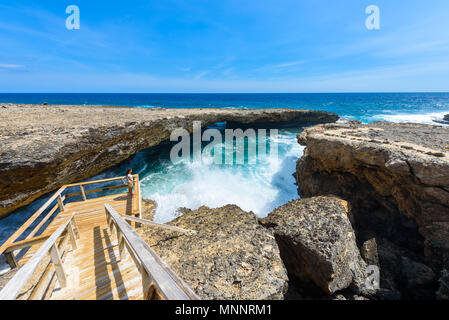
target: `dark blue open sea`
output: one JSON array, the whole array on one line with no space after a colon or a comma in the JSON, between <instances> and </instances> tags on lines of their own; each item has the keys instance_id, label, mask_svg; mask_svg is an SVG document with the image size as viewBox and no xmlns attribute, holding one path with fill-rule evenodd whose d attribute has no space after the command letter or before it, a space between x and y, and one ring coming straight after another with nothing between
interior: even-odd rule
<instances>
[{"instance_id":1,"label":"dark blue open sea","mask_svg":"<svg viewBox=\"0 0 449 320\"><path fill-rule=\"evenodd\" d=\"M260 217L264 217L275 208L298 197L293 175L296 162L303 152L303 148L297 144L296 137L302 128L281 129L277 137L270 137L268 143L278 143L279 156L268 158L255 164L235 165L216 165L209 158L197 163L187 163L173 164L170 160L168 147L161 146L142 151L121 164L92 178L93 180L124 175L126 167L131 167L141 176L143 197L157 201L155 220L162 222L170 221L178 215L177 208L184 207L195 209L201 206L218 207L228 204L235 204L247 211L251 211ZM149 108L153 107L176 108L291 108L323 110L337 113L342 117L360 120L364 122L382 121L432 123L434 119L438 119L449 113L449 93L368 93L346 94L4 94L0 94L0 103L60 104L71 105L110 105ZM8 217L0 221L0 244L6 239L37 209L49 198L48 194L20 209Z\"/></svg>"},{"instance_id":2,"label":"dark blue open sea","mask_svg":"<svg viewBox=\"0 0 449 320\"><path fill-rule=\"evenodd\" d=\"M110 105L140 107L191 108L288 108L302 108L335 112L343 117L352 118L367 122L380 120L397 121L415 121L420 120L427 123L431 122L431 117L437 117L449 111L449 93L327 93L283 94L42 94L0 94L0 102L28 103L39 104L45 102L52 104L101 105Z\"/></svg>"}]
</instances>

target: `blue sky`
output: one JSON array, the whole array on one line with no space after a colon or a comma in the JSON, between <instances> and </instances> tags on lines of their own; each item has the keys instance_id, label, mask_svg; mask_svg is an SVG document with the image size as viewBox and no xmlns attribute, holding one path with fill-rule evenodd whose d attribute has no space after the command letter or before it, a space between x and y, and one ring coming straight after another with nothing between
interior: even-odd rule
<instances>
[{"instance_id":1,"label":"blue sky","mask_svg":"<svg viewBox=\"0 0 449 320\"><path fill-rule=\"evenodd\" d=\"M45 0L37 1L15 0L2 0L0 7L0 92L379 92L402 91L449 91L449 0L338 0L244 0L193 0L129 1ZM65 10L68 5L78 5L81 15L81 30L67 30L65 26L66 15ZM367 30L365 7L376 4L381 10L381 30Z\"/></svg>"}]
</instances>

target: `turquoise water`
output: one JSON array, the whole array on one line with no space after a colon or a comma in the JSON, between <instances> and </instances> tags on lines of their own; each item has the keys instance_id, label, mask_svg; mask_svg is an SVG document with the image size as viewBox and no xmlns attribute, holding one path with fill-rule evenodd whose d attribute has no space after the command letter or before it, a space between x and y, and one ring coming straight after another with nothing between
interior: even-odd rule
<instances>
[{"instance_id":1,"label":"turquoise water","mask_svg":"<svg viewBox=\"0 0 449 320\"><path fill-rule=\"evenodd\" d=\"M170 160L169 154L171 146L169 143L140 152L121 164L89 179L92 180L123 175L126 168L131 167L141 176L143 198L154 199L158 204L155 219L160 222L167 222L178 216L178 208L183 207L195 209L201 206L218 207L228 204L235 204L247 211L253 211L258 217L264 217L276 207L298 197L297 190L293 176L297 159L303 154L303 148L296 142L296 136L303 128L280 129L278 137L268 137L270 143L278 142L279 157L258 158L257 164L231 165L217 165L207 157L200 162L185 162L174 165ZM257 108L273 108L280 107L303 108L335 112L344 117L369 122L380 120L400 122L416 122L432 124L432 119L441 117L449 112L449 94L445 93L409 94L223 94L134 94L0 94L0 102L32 103L69 104L124 105L136 107L147 107L154 106L171 108L184 107ZM48 199L47 195L20 209L14 214L0 221L0 243L7 239L28 217Z\"/></svg>"},{"instance_id":2,"label":"turquoise water","mask_svg":"<svg viewBox=\"0 0 449 320\"><path fill-rule=\"evenodd\" d=\"M275 208L293 199L298 198L293 174L295 170L296 162L303 152L303 148L296 143L292 143L302 128L281 129L277 136L267 137L267 144L271 145L278 144L278 156L267 153L265 158L258 154L256 163L251 164L247 161L243 164L215 164L212 156L205 156L199 161L189 161L178 164L172 164L166 152L161 153L157 159L150 160L143 154L137 156L129 165L134 168L139 168L142 183L143 197L155 200L158 205L156 211L155 220L162 222L167 222L178 216L177 209L181 207L196 209L203 205L210 207L219 207L228 204L235 204L247 211L253 211L258 217L264 217Z\"/></svg>"}]
</instances>

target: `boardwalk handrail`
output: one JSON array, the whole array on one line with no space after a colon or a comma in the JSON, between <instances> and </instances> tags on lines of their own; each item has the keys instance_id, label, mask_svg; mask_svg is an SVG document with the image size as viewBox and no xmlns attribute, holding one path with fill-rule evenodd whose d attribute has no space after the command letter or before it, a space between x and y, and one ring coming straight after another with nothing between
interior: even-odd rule
<instances>
[{"instance_id":1,"label":"boardwalk handrail","mask_svg":"<svg viewBox=\"0 0 449 320\"><path fill-rule=\"evenodd\" d=\"M124 180L125 176L92 181L90 181L64 185L48 200L11 236L0 246L0 255L4 253L9 264L14 267L15 261L14 254L7 249L14 245L14 243L49 207L53 203L57 201L56 205L52 208L40 222L26 237L25 240L32 238L42 227L55 212L59 208L59 213L64 211L64 201L66 198L78 195L82 195L83 201L87 201L86 194L97 192L107 189L115 189L128 186L122 184L118 186L107 187L94 190L86 191L84 190L84 186L93 184L104 183L120 180ZM62 195L65 190L72 187L80 187L81 193ZM135 181L139 182L139 176L134 174ZM139 193L140 191L140 184L139 186Z\"/></svg>"},{"instance_id":2,"label":"boardwalk handrail","mask_svg":"<svg viewBox=\"0 0 449 320\"><path fill-rule=\"evenodd\" d=\"M180 228L178 227L165 224L156 223L156 222L150 220L137 218L131 216L123 215L122 218L126 220L131 221L156 227L168 230L184 233L189 234L193 234L197 233L197 231L186 229Z\"/></svg>"},{"instance_id":3,"label":"boardwalk handrail","mask_svg":"<svg viewBox=\"0 0 449 320\"><path fill-rule=\"evenodd\" d=\"M15 300L34 272L49 252L50 252L52 262L55 266L57 276L61 287L64 287L66 283L66 276L63 269L60 255L57 246L57 241L64 232L68 231L72 244L72 248L76 250L76 240L72 225L73 215L55 231L33 256L13 277L0 292L0 300Z\"/></svg>"},{"instance_id":4,"label":"boardwalk handrail","mask_svg":"<svg viewBox=\"0 0 449 320\"><path fill-rule=\"evenodd\" d=\"M133 259L142 276L142 287L144 295L144 299L149 299L151 295L151 290L154 289L166 300L199 300L199 297L188 287L186 283L173 272L168 266L132 228L109 204L105 204L105 208L108 224L112 233L113 225L117 233L120 254L121 258L125 254L124 250L125 246Z\"/></svg>"},{"instance_id":5,"label":"boardwalk handrail","mask_svg":"<svg viewBox=\"0 0 449 320\"><path fill-rule=\"evenodd\" d=\"M0 246L0 255L19 237L21 236L24 231L26 231L29 226L47 209L50 205L54 201L59 197L60 197L62 193L65 189L65 187L61 187L52 197L33 214L17 231Z\"/></svg>"}]
</instances>

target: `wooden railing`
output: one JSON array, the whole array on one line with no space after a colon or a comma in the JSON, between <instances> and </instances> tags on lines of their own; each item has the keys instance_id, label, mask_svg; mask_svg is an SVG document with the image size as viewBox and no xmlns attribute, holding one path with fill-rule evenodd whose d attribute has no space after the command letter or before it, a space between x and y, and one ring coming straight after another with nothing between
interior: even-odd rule
<instances>
[{"instance_id":1,"label":"wooden railing","mask_svg":"<svg viewBox=\"0 0 449 320\"><path fill-rule=\"evenodd\" d=\"M132 217L133 216L121 215L124 220L135 222L142 224L144 224L168 230L173 231L190 234L194 234L198 232L191 230L185 229L165 224L156 223L156 222L149 220Z\"/></svg>"},{"instance_id":2,"label":"wooden railing","mask_svg":"<svg viewBox=\"0 0 449 320\"><path fill-rule=\"evenodd\" d=\"M48 239L49 235L35 237L49 219L56 214L57 215L65 211L65 200L72 197L78 196L82 196L83 201L87 201L87 195L108 190L108 191L127 187L124 183L116 186L109 186L92 190L85 190L85 186L116 181L124 179L126 177L116 177L114 178L84 182L65 185L62 187L48 200L9 238L0 246L0 255L4 254L7 262L11 268L17 267L17 263L14 251L26 248ZM23 240L16 242L15 241L23 235L33 223L41 217L44 213L44 212L51 207L51 209ZM138 175L133 175L136 185L139 198L139 211L141 214L140 191L140 184ZM62 194L69 188L73 188L74 187L79 187L81 192L75 193Z\"/></svg>"},{"instance_id":3,"label":"wooden railing","mask_svg":"<svg viewBox=\"0 0 449 320\"><path fill-rule=\"evenodd\" d=\"M50 253L51 261L54 265L59 283L62 288L66 286L66 274L63 267L57 244L58 239L66 232L68 232L71 242L73 250L76 250L77 246L76 241L76 236L74 230L74 220L72 215L66 222L59 227L57 231L52 234L32 257L15 275L6 285L0 293L0 300L15 300L29 280L35 271L42 262L49 252Z\"/></svg>"},{"instance_id":4,"label":"wooden railing","mask_svg":"<svg viewBox=\"0 0 449 320\"><path fill-rule=\"evenodd\" d=\"M140 272L142 277L142 283L143 295L145 300L157 299L174 300L199 300L199 298L168 266L131 227L109 204L105 204L105 208L108 224L112 234L114 227L117 235L120 257L124 257L126 248ZM184 231L188 230L180 229Z\"/></svg>"}]
</instances>

